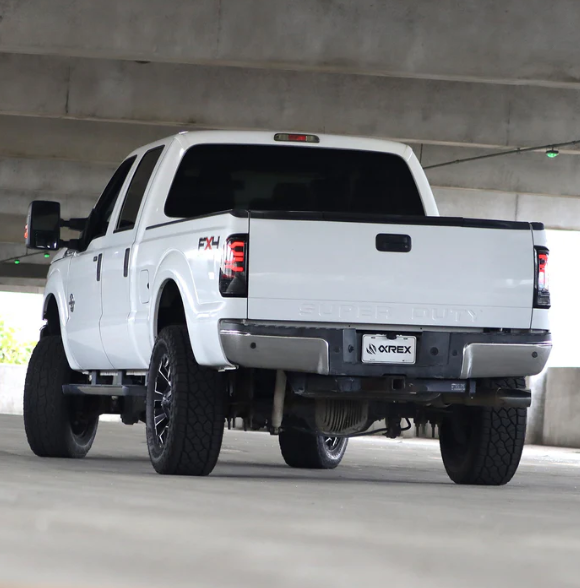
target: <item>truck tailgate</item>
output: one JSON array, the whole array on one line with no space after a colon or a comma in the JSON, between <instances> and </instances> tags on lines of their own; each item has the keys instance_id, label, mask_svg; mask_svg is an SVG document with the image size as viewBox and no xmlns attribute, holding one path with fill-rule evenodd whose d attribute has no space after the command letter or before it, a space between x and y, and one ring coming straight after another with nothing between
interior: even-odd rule
<instances>
[{"instance_id":1,"label":"truck tailgate","mask_svg":"<svg viewBox=\"0 0 580 588\"><path fill-rule=\"evenodd\" d=\"M256 320L386 325L415 325L420 326L505 328L528 329L531 325L535 267L532 231L529 224L437 218L421 218L403 225L398 222L347 222L332 220L304 220L276 218L272 214L250 220L248 318Z\"/></svg>"}]
</instances>

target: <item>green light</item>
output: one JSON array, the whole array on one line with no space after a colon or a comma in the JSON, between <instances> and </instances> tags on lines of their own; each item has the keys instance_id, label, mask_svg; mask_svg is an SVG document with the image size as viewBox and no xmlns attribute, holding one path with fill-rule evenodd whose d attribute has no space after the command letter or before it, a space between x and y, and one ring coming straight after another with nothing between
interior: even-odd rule
<instances>
[{"instance_id":1,"label":"green light","mask_svg":"<svg viewBox=\"0 0 580 588\"><path fill-rule=\"evenodd\" d=\"M19 263L20 265L20 261L21 260L18 259L14 260L14 264L18 265Z\"/></svg>"},{"instance_id":2,"label":"green light","mask_svg":"<svg viewBox=\"0 0 580 588\"><path fill-rule=\"evenodd\" d=\"M546 156L549 158L554 158L558 156L559 155L559 151L553 148L546 151Z\"/></svg>"},{"instance_id":3,"label":"green light","mask_svg":"<svg viewBox=\"0 0 580 588\"><path fill-rule=\"evenodd\" d=\"M50 258L50 254L49 253L45 253L44 256L44 258Z\"/></svg>"}]
</instances>

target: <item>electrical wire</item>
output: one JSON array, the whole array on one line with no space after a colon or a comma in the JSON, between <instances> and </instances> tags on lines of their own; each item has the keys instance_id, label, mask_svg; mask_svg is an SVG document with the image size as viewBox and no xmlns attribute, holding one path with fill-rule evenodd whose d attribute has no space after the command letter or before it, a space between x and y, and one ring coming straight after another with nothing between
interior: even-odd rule
<instances>
[{"instance_id":1,"label":"electrical wire","mask_svg":"<svg viewBox=\"0 0 580 588\"><path fill-rule=\"evenodd\" d=\"M489 154L454 160L437 164L426 166L423 169L427 170L468 162L508 155L521 153L551 149L558 147L571 146L580 144L580 140L573 141L556 143L526 148L519 148L506 151L496 152Z\"/></svg>"},{"instance_id":2,"label":"electrical wire","mask_svg":"<svg viewBox=\"0 0 580 588\"><path fill-rule=\"evenodd\" d=\"M18 260L23 260L27 258L36 256L41 255L45 256L45 251L37 251L39 252L31 253L24 253L26 254L20 256L16 256L0 260L0 264L8 263L17 261Z\"/></svg>"}]
</instances>

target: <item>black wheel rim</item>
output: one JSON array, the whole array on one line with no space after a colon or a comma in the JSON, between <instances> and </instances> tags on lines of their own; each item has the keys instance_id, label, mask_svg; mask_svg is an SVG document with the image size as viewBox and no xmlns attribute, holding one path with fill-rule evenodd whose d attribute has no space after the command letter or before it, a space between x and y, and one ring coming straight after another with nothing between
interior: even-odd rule
<instances>
[{"instance_id":1,"label":"black wheel rim","mask_svg":"<svg viewBox=\"0 0 580 588\"><path fill-rule=\"evenodd\" d=\"M94 423L82 415L75 415L71 422L71 429L73 433L76 437L81 438L87 435L92 427Z\"/></svg>"},{"instance_id":2,"label":"black wheel rim","mask_svg":"<svg viewBox=\"0 0 580 588\"><path fill-rule=\"evenodd\" d=\"M162 447L166 444L171 424L172 400L172 393L171 370L168 356L166 354L161 358L155 379L153 417L156 442Z\"/></svg>"},{"instance_id":3,"label":"black wheel rim","mask_svg":"<svg viewBox=\"0 0 580 588\"><path fill-rule=\"evenodd\" d=\"M328 453L332 454L340 452L343 438L341 437L336 437L324 436L324 444L326 449Z\"/></svg>"},{"instance_id":4,"label":"black wheel rim","mask_svg":"<svg viewBox=\"0 0 580 588\"><path fill-rule=\"evenodd\" d=\"M80 441L89 436L93 433L95 426L98 421L98 414L95 400L79 396L67 397L67 410L69 417L70 429L75 438Z\"/></svg>"}]
</instances>

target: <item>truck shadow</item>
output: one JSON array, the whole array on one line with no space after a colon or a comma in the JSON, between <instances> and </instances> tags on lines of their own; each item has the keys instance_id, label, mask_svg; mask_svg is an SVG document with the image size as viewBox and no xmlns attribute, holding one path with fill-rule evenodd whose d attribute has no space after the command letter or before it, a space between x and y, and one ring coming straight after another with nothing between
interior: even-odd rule
<instances>
[{"instance_id":1,"label":"truck shadow","mask_svg":"<svg viewBox=\"0 0 580 588\"><path fill-rule=\"evenodd\" d=\"M160 476L153 470L147 455L114 455L110 456L94 455L81 460L54 458L40 458L32 454L28 455L0 451L0 464L12 468L20 466L21 473L26 473L43 475L50 471L84 476L88 474L102 474L137 477L153 477L165 483L210 484L219 480L264 481L288 482L341 483L357 484L364 483L401 484L443 486L454 487L450 481L440 479L440 473L411 468L407 471L394 470L387 465L383 468L344 465L334 470L305 470L293 469L282 463L271 463L243 461L220 461L211 475L207 477ZM373 471L377 475L368 475Z\"/></svg>"}]
</instances>

